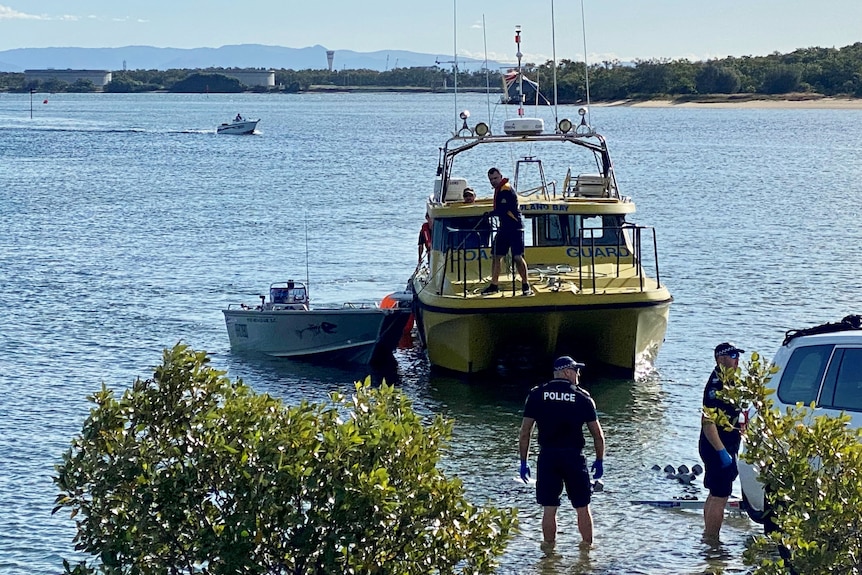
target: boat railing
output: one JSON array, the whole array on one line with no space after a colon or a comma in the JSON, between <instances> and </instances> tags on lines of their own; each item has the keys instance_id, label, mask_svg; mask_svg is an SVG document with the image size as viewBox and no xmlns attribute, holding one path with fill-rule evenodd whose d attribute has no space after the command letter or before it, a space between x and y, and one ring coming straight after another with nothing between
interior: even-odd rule
<instances>
[{"instance_id":1,"label":"boat railing","mask_svg":"<svg viewBox=\"0 0 862 575\"><path fill-rule=\"evenodd\" d=\"M342 306L343 309L370 309L379 308L379 304L375 302L344 302Z\"/></svg>"},{"instance_id":2,"label":"boat railing","mask_svg":"<svg viewBox=\"0 0 862 575\"><path fill-rule=\"evenodd\" d=\"M259 311L263 308L259 305L254 305L243 303L229 303L227 310L255 310Z\"/></svg>"},{"instance_id":3,"label":"boat railing","mask_svg":"<svg viewBox=\"0 0 862 575\"><path fill-rule=\"evenodd\" d=\"M597 293L598 289L596 280L598 276L596 258L597 248L602 246L596 243L595 238L600 237L609 232L614 233L617 238L616 250L615 275L608 279L616 279L622 277L622 269L634 267L634 276L638 281L638 291L645 291L645 280L649 277L645 270L644 261L644 230L650 234L652 242L652 249L649 255L652 270L654 274L657 288L661 287L660 271L658 257L656 232L652 226L643 226L632 224L625 224L621 227L605 228L586 228L579 230L578 245L578 258L579 280L582 290L585 283L592 283L592 293ZM623 257L623 248L628 249L626 238L627 234L631 234L631 253ZM584 247L589 247L589 258L584 257Z\"/></svg>"},{"instance_id":4,"label":"boat railing","mask_svg":"<svg viewBox=\"0 0 862 575\"><path fill-rule=\"evenodd\" d=\"M635 279L638 292L653 288L647 284L651 272L655 279L655 288L661 288L661 282L656 232L652 226L625 224L620 227L582 228L579 232L576 245L558 247L577 248L577 263L566 264L562 262L551 270L529 269L530 273L540 273L559 283L561 276L577 273L578 291L582 293L598 293L605 286L615 280L623 280L628 284ZM442 295L447 278L454 285L460 285L458 296L467 297L471 281L482 282L484 278L483 260L486 252L491 259L491 248L484 243L487 230L469 230L446 228L448 250L444 254L444 269L437 289ZM617 238L614 243L600 242L596 239L609 236ZM511 261L509 272L512 277L517 277ZM529 253L530 249L554 246L529 246L527 258L529 266ZM608 262L612 247L613 251L612 262Z\"/></svg>"},{"instance_id":5,"label":"boat railing","mask_svg":"<svg viewBox=\"0 0 862 575\"><path fill-rule=\"evenodd\" d=\"M483 270L481 254L477 251L488 246L483 246L484 235L490 235L490 229L473 229L467 230L450 228L446 228L446 245L451 247L446 252L444 276L454 273L455 281L462 284L462 295L466 298L470 267L468 259L468 253L476 253L477 266L476 275L477 279L482 278Z\"/></svg>"}]
</instances>

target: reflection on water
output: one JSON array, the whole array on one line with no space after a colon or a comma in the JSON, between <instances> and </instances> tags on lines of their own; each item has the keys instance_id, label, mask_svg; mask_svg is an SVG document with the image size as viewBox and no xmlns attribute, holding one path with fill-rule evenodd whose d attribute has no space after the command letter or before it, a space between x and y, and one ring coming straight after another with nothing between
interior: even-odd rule
<instances>
[{"instance_id":1,"label":"reflection on water","mask_svg":"<svg viewBox=\"0 0 862 575\"><path fill-rule=\"evenodd\" d=\"M591 553L594 549L585 545L569 546L563 551L558 550L556 544L549 544L543 541L540 545L541 556L535 565L533 572L539 575L571 574L576 575L593 573L594 566L592 562Z\"/></svg>"}]
</instances>

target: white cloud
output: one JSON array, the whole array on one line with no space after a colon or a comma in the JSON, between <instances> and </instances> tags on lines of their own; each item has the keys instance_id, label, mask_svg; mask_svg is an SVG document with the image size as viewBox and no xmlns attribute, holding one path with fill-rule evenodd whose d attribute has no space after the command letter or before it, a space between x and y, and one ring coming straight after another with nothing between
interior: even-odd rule
<instances>
[{"instance_id":1,"label":"white cloud","mask_svg":"<svg viewBox=\"0 0 862 575\"><path fill-rule=\"evenodd\" d=\"M48 21L52 20L67 21L77 21L80 19L78 16L66 14L58 16L41 15L31 14L20 12L10 7L4 5L0 5L0 20L37 20Z\"/></svg>"},{"instance_id":2,"label":"white cloud","mask_svg":"<svg viewBox=\"0 0 862 575\"><path fill-rule=\"evenodd\" d=\"M25 20L23 19L36 20L45 20L49 18L43 16L19 12L7 6L0 5L0 20L14 20L18 19Z\"/></svg>"}]
</instances>

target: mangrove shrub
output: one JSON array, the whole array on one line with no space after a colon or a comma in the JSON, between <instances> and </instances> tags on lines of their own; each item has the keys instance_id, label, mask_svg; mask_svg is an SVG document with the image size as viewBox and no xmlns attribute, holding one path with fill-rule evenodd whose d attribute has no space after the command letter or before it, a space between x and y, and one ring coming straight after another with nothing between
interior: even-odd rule
<instances>
[{"instance_id":1,"label":"mangrove shrub","mask_svg":"<svg viewBox=\"0 0 862 575\"><path fill-rule=\"evenodd\" d=\"M438 416L425 423L402 392L388 385L373 389L368 382L357 384L351 397L332 392L327 403L289 406L266 394L256 394L239 380L234 382L208 365L208 356L179 344L163 353L163 362L148 380L139 379L118 398L104 386L89 398L94 406L58 467L55 482L59 490L55 510L67 509L77 524L76 549L92 557L73 566L65 560L66 573L181 574L456 573L490 573L516 527L515 511L477 506L467 500L460 480L445 477L437 466L451 436L451 423Z\"/></svg>"},{"instance_id":2,"label":"mangrove shrub","mask_svg":"<svg viewBox=\"0 0 862 575\"><path fill-rule=\"evenodd\" d=\"M790 572L802 575L842 574L859 573L862 562L862 523L859 518L862 498L862 430L848 426L849 417L843 414L839 416L816 415L814 407L800 404L780 410L775 404L769 380L776 368L765 363L757 353L753 353L745 373L740 368L728 374L734 382L723 391L731 400L754 408L756 415L749 423L745 436L746 448L742 458L758 467L772 510L771 520L776 530L757 537L745 553L746 563L756 566L753 575L776 575Z\"/></svg>"}]
</instances>

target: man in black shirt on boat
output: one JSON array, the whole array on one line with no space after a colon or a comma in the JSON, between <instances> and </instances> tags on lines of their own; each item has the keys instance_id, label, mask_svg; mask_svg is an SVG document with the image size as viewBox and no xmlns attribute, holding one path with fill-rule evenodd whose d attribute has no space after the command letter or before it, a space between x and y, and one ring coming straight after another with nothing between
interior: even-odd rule
<instances>
[{"instance_id":1,"label":"man in black shirt on boat","mask_svg":"<svg viewBox=\"0 0 862 575\"><path fill-rule=\"evenodd\" d=\"M524 235L522 214L519 209L517 195L509 183L508 179L503 177L499 169L493 167L488 170L489 181L494 189L493 208L491 214L499 219L499 227L493 243L492 252L493 257L491 283L480 293L487 295L499 292L498 282L504 256L511 250L514 262L522 281L522 295L533 295L527 276L527 267L524 255Z\"/></svg>"},{"instance_id":2,"label":"man in black shirt on boat","mask_svg":"<svg viewBox=\"0 0 862 575\"><path fill-rule=\"evenodd\" d=\"M579 387L580 369L585 366L566 355L554 361L554 379L531 390L525 404L519 438L520 478L526 483L531 475L527 461L533 425L537 425L540 450L537 461L536 500L544 507L542 526L544 540L549 543L555 543L557 527L556 517L564 485L568 496L577 513L578 527L584 544L591 545L593 540L593 524L590 509L591 485L585 457L582 453L585 442L582 425L586 424L593 438L596 459L592 466L595 480L603 476L604 435L596 413L595 404L588 392Z\"/></svg>"}]
</instances>

